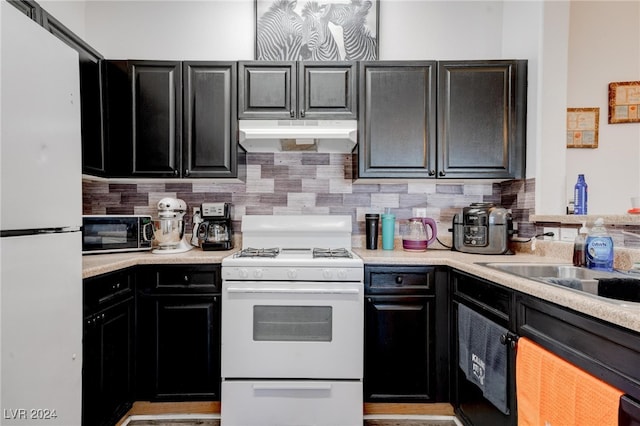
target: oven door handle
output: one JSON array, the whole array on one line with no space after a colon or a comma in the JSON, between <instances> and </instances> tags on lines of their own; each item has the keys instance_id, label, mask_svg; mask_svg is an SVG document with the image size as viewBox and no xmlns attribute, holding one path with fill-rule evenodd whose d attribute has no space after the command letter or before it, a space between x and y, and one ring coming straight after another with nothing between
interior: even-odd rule
<instances>
[{"instance_id":1,"label":"oven door handle","mask_svg":"<svg viewBox=\"0 0 640 426\"><path fill-rule=\"evenodd\" d=\"M227 287L227 293L240 293L285 294L328 294L351 295L356 295L360 293L360 289L298 289L280 288L258 287Z\"/></svg>"},{"instance_id":2,"label":"oven door handle","mask_svg":"<svg viewBox=\"0 0 640 426\"><path fill-rule=\"evenodd\" d=\"M319 383L315 384L311 383L298 384L292 383L270 383L268 384L254 384L252 388L256 391L275 390L281 390L285 391L294 390L331 390L332 388L331 384L325 383Z\"/></svg>"}]
</instances>

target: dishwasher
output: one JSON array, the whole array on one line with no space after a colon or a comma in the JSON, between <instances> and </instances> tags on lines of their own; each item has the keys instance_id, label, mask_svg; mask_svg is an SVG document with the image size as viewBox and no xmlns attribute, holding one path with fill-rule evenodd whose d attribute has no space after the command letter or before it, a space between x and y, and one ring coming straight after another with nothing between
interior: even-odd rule
<instances>
[{"instance_id":1,"label":"dishwasher","mask_svg":"<svg viewBox=\"0 0 640 426\"><path fill-rule=\"evenodd\" d=\"M512 290L454 269L451 274L452 286L452 297L451 322L455 337L451 340L452 401L456 414L461 421L468 425L516 426L517 420L515 381L515 351L517 336L511 331L515 329L515 311L514 294ZM486 396L489 392L477 383L478 369L484 379L484 362L473 362L473 373L463 371L459 361L462 346L462 353L467 354L464 337L460 340L458 319L461 311L469 311L475 320L471 326L474 333L480 329L479 323L491 324L494 330L501 330L500 333L487 333L488 337L501 352L504 371L503 387L502 404L500 409L492 400L494 395ZM486 363L491 365L491 359ZM470 375L475 380L470 380Z\"/></svg>"}]
</instances>

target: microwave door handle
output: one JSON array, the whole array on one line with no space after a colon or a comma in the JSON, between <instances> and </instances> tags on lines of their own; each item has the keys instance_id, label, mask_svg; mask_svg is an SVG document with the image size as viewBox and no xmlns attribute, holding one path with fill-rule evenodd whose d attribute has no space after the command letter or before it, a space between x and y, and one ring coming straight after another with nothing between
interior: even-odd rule
<instances>
[{"instance_id":1,"label":"microwave door handle","mask_svg":"<svg viewBox=\"0 0 640 426\"><path fill-rule=\"evenodd\" d=\"M331 294L346 295L359 294L361 290L357 289L297 289L277 288L261 287L257 288L249 287L229 287L227 290L228 293L234 293L281 294Z\"/></svg>"}]
</instances>

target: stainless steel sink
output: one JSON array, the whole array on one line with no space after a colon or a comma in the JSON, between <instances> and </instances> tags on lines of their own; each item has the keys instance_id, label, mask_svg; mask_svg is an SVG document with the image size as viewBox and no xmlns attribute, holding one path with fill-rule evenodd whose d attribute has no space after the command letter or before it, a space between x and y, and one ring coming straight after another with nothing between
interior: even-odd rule
<instances>
[{"instance_id":1,"label":"stainless steel sink","mask_svg":"<svg viewBox=\"0 0 640 426\"><path fill-rule=\"evenodd\" d=\"M555 285L609 299L634 302L640 302L640 280L627 273L616 271L601 271L578 267L568 264L517 263L494 262L492 263L477 263L484 266L547 284Z\"/></svg>"}]
</instances>

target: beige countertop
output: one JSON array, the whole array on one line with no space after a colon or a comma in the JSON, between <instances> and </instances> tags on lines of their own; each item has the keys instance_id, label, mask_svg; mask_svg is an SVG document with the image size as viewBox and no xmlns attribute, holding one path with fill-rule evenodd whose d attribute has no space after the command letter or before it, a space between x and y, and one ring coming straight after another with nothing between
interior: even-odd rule
<instances>
[{"instance_id":1,"label":"beige countertop","mask_svg":"<svg viewBox=\"0 0 640 426\"><path fill-rule=\"evenodd\" d=\"M449 266L513 289L629 329L640 332L640 303L626 303L593 296L573 290L519 277L484 266L479 263L485 262L511 262L570 263L565 257L551 253L541 256L537 254L519 253L515 255L484 255L468 254L443 250L431 249L425 252L408 252L401 250L368 250L361 248L354 248L354 252L364 259L365 264L414 265L440 265ZM185 253L177 254L126 253L93 255L83 255L83 278L90 277L136 265L161 264L197 264L220 263L222 259L236 251L203 251L198 248Z\"/></svg>"},{"instance_id":2,"label":"beige countertop","mask_svg":"<svg viewBox=\"0 0 640 426\"><path fill-rule=\"evenodd\" d=\"M137 265L170 264L200 264L221 263L223 258L233 253L238 250L220 251L204 251L198 248L195 248L187 252L176 254L154 254L150 252L139 252L123 253L83 255L83 279L118 270Z\"/></svg>"}]
</instances>

